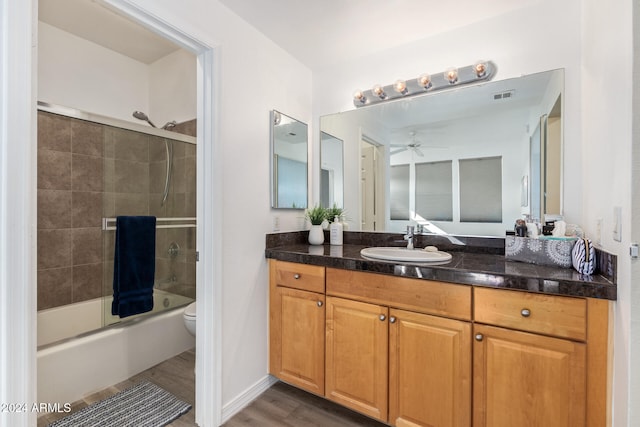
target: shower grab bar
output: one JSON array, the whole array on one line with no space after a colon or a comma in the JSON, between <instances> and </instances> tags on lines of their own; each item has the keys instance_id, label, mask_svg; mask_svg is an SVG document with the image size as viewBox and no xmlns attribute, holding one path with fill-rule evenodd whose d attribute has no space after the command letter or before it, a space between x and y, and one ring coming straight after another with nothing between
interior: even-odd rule
<instances>
[{"instance_id":1,"label":"shower grab bar","mask_svg":"<svg viewBox=\"0 0 640 427\"><path fill-rule=\"evenodd\" d=\"M178 217L174 218L156 218L156 228L160 229L179 228L194 228L197 226L195 217ZM116 218L102 218L102 230L107 231L112 230L116 230ZM160 223L164 223L166 222L183 222L183 224L157 224Z\"/></svg>"}]
</instances>

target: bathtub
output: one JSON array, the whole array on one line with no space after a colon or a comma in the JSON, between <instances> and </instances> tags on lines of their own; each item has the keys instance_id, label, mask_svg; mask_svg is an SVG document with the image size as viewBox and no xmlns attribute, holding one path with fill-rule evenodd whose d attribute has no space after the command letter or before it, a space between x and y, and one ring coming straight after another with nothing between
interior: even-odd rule
<instances>
[{"instance_id":1,"label":"bathtub","mask_svg":"<svg viewBox=\"0 0 640 427\"><path fill-rule=\"evenodd\" d=\"M156 314L146 313L130 320L103 328L101 310L102 304L110 303L98 299L38 312L38 343L37 362L38 402L53 403L71 403L89 394L118 383L136 374L195 346L195 339L185 330L181 306L189 302L189 298L157 290L154 293L154 307L178 307ZM117 318L107 319L107 324L114 322ZM77 338L63 339L70 336Z\"/></svg>"}]
</instances>

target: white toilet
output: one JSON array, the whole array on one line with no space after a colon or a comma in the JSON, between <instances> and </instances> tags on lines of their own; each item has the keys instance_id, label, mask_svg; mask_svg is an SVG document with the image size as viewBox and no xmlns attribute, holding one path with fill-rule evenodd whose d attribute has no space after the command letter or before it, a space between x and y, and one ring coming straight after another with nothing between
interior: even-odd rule
<instances>
[{"instance_id":1,"label":"white toilet","mask_svg":"<svg viewBox=\"0 0 640 427\"><path fill-rule=\"evenodd\" d=\"M183 313L183 317L185 326L188 331L192 336L196 336L196 302L193 302L184 309Z\"/></svg>"}]
</instances>

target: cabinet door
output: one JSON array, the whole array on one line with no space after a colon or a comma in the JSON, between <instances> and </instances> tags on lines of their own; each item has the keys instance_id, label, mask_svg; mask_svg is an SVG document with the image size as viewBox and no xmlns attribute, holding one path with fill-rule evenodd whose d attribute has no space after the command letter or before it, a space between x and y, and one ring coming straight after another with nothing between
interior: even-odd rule
<instances>
[{"instance_id":1,"label":"cabinet door","mask_svg":"<svg viewBox=\"0 0 640 427\"><path fill-rule=\"evenodd\" d=\"M275 290L276 296L272 299L270 333L270 373L284 381L314 393L322 395L324 391L324 364L325 316L324 295L315 293L277 286Z\"/></svg>"},{"instance_id":2,"label":"cabinet door","mask_svg":"<svg viewBox=\"0 0 640 427\"><path fill-rule=\"evenodd\" d=\"M566 340L482 325L474 325L474 427L507 427L518 426L541 427L581 427L585 426L586 390L585 378L586 348L584 344Z\"/></svg>"},{"instance_id":3,"label":"cabinet door","mask_svg":"<svg viewBox=\"0 0 640 427\"><path fill-rule=\"evenodd\" d=\"M410 312L391 309L389 331L390 338L389 349L389 421L392 425L406 427L422 426L429 427L469 427L471 423L471 323Z\"/></svg>"},{"instance_id":4,"label":"cabinet door","mask_svg":"<svg viewBox=\"0 0 640 427\"><path fill-rule=\"evenodd\" d=\"M326 397L340 404L372 417L385 421L387 417L388 381L388 325L387 320L388 308L381 306L332 297L327 297L326 328Z\"/></svg>"}]
</instances>

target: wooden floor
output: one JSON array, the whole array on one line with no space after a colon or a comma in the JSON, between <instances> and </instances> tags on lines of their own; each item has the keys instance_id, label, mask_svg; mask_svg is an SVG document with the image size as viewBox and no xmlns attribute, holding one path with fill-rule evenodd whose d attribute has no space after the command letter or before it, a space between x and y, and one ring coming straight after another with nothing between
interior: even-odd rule
<instances>
[{"instance_id":1,"label":"wooden floor","mask_svg":"<svg viewBox=\"0 0 640 427\"><path fill-rule=\"evenodd\" d=\"M225 427L239 427L243 426L262 427L355 427L359 426L380 427L388 427L388 426L335 404L325 399L297 389L279 381L266 391L250 404L223 425Z\"/></svg>"},{"instance_id":2,"label":"wooden floor","mask_svg":"<svg viewBox=\"0 0 640 427\"><path fill-rule=\"evenodd\" d=\"M99 392L87 396L83 399L72 404L72 412L82 409L90 404L106 398L136 384L145 379L163 388L182 400L192 405L192 409L167 426L178 427L189 427L196 426L195 421L195 377L194 373L195 361L195 350L190 350L161 363L122 382ZM68 415L67 413L42 415L38 419L38 427L43 427L56 420Z\"/></svg>"},{"instance_id":3,"label":"wooden floor","mask_svg":"<svg viewBox=\"0 0 640 427\"><path fill-rule=\"evenodd\" d=\"M355 427L359 426L382 427L387 426L371 419L337 405L324 399L279 382L266 391L250 404L225 423L223 427L334 427ZM170 424L171 427L195 427L195 379L194 375L195 353L192 349L159 364L127 380L99 392L87 396L83 399L72 404L72 412L79 410L93 403L106 398L145 379L158 385L193 406L191 410ZM42 427L69 414L46 414L38 417L38 427Z\"/></svg>"}]
</instances>

